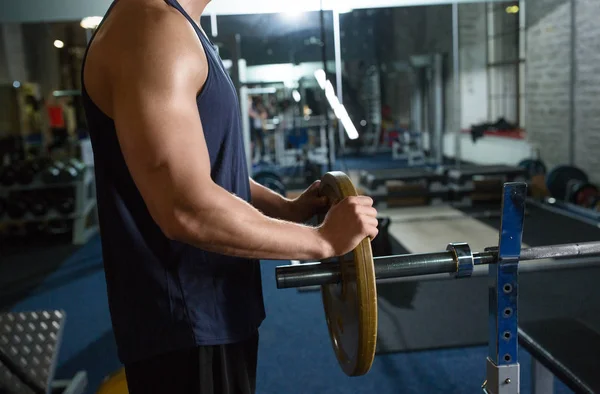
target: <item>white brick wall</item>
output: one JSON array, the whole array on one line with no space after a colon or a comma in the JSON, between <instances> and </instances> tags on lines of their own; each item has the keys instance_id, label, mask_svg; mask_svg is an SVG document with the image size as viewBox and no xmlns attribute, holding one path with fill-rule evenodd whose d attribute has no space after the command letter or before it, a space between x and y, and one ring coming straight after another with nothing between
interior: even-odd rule
<instances>
[{"instance_id":1,"label":"white brick wall","mask_svg":"<svg viewBox=\"0 0 600 394\"><path fill-rule=\"evenodd\" d=\"M568 163L569 159L570 105L571 68L570 43L571 7L568 1L563 4L553 8L533 25L528 26L527 39L528 48L526 57L527 71L527 129L529 141L541 150L542 158L549 166ZM536 7L545 7L544 0L534 0L527 3L527 11L537 14L543 13Z\"/></svg>"},{"instance_id":2,"label":"white brick wall","mask_svg":"<svg viewBox=\"0 0 600 394\"><path fill-rule=\"evenodd\" d=\"M575 164L585 170L593 181L600 184L600 23L600 0L578 0L576 6L576 39L577 43L575 48L576 60L575 101Z\"/></svg>"},{"instance_id":3,"label":"white brick wall","mask_svg":"<svg viewBox=\"0 0 600 394\"><path fill-rule=\"evenodd\" d=\"M575 0L575 32L576 42L574 63L571 56L571 1L564 0L560 5L558 0L531 0L527 2L528 22L533 24L528 25L527 76L527 99L528 133L530 141L541 149L544 160L551 166L569 163L570 157L569 147L571 131L570 118L574 116L574 164L587 172L593 182L600 184L600 107L600 25L598 21L600 17L600 0ZM571 83L574 83L574 113L571 115ZM575 80L571 82L571 73L574 66Z\"/></svg>"}]
</instances>

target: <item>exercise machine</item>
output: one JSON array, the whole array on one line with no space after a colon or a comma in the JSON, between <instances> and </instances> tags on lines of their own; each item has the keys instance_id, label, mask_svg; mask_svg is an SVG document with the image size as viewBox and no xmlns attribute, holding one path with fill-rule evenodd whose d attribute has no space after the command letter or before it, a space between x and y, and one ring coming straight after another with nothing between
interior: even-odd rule
<instances>
[{"instance_id":1,"label":"exercise machine","mask_svg":"<svg viewBox=\"0 0 600 394\"><path fill-rule=\"evenodd\" d=\"M56 310L9 313L0 314L0 392L8 394L21 394L25 393L46 394L84 394L87 388L87 374L84 370L79 372L70 380L55 380L54 376L66 318L64 311Z\"/></svg>"}]
</instances>

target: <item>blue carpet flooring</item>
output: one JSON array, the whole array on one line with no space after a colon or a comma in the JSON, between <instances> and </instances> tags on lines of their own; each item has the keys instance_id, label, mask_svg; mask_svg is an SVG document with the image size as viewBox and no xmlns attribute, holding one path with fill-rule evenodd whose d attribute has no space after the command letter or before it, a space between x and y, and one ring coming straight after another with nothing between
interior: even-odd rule
<instances>
[{"instance_id":1,"label":"blue carpet flooring","mask_svg":"<svg viewBox=\"0 0 600 394\"><path fill-rule=\"evenodd\" d=\"M264 292L268 317L261 330L258 378L258 394L357 393L481 393L480 387L485 378L485 366L486 348L451 349L404 354L378 355L371 371L366 377L348 378L338 369L329 341L319 293L299 293L294 290L276 290L273 269L282 262L263 262ZM103 378L120 367L110 323L104 277L101 262L100 237L95 237L86 245L78 250L39 286L13 307L13 311L48 309L64 309L67 314L67 322L60 354L57 378L68 378L81 369L89 373L89 394L94 393ZM530 392L530 356L521 350L522 376L521 394ZM564 386L559 385L555 393L570 393Z\"/></svg>"}]
</instances>

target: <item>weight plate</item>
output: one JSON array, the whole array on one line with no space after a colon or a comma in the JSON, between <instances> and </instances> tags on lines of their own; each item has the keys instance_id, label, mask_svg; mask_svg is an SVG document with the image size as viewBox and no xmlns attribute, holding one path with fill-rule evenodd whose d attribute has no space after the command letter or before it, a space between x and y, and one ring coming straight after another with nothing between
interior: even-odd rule
<instances>
[{"instance_id":1,"label":"weight plate","mask_svg":"<svg viewBox=\"0 0 600 394\"><path fill-rule=\"evenodd\" d=\"M287 192L286 188L281 179L277 174L270 172L260 172L253 177L256 182L281 195L286 197Z\"/></svg>"},{"instance_id":2,"label":"weight plate","mask_svg":"<svg viewBox=\"0 0 600 394\"><path fill-rule=\"evenodd\" d=\"M549 173L546 179L546 185L552 197L553 197L559 200L564 200L567 196L567 187L570 180L579 180L584 182L588 182L588 176L581 169L570 166L558 166Z\"/></svg>"},{"instance_id":3,"label":"weight plate","mask_svg":"<svg viewBox=\"0 0 600 394\"><path fill-rule=\"evenodd\" d=\"M4 186L9 187L15 184L16 180L16 168L13 166L6 166L2 168L0 168L0 183Z\"/></svg>"},{"instance_id":4,"label":"weight plate","mask_svg":"<svg viewBox=\"0 0 600 394\"><path fill-rule=\"evenodd\" d=\"M349 258L340 258L342 276L342 280L340 284L322 286L322 296L327 323L333 347L338 361L343 371L350 376L358 376L366 374L370 369L374 359L377 339L377 331L378 319L376 282L373 258L370 240L365 238L357 247ZM340 172L333 172L325 175L321 182L321 194L327 196L333 205L350 196L357 196L357 192L350 179L344 174Z\"/></svg>"},{"instance_id":5,"label":"weight plate","mask_svg":"<svg viewBox=\"0 0 600 394\"><path fill-rule=\"evenodd\" d=\"M599 194L598 188L592 184L588 183L583 183L577 187L575 193L575 199L574 204L584 207L591 207L593 202L592 200Z\"/></svg>"},{"instance_id":6,"label":"weight plate","mask_svg":"<svg viewBox=\"0 0 600 394\"><path fill-rule=\"evenodd\" d=\"M539 160L527 159L520 162L518 166L525 169L527 171L530 178L537 175L542 175L547 173L547 169L544 163Z\"/></svg>"}]
</instances>

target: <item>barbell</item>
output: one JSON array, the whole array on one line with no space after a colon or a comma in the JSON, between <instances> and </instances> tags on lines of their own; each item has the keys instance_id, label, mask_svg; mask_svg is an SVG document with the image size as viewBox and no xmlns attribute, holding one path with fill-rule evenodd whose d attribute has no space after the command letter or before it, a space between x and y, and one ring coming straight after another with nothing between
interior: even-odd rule
<instances>
[{"instance_id":1,"label":"barbell","mask_svg":"<svg viewBox=\"0 0 600 394\"><path fill-rule=\"evenodd\" d=\"M376 347L378 318L376 280L438 274L447 274L451 278L467 278L471 276L475 266L497 264L501 262L497 246L487 248L480 252L473 252L467 243L450 243L444 251L434 253L414 254L373 258L370 241L365 238L352 253L326 261L289 266L276 267L276 282L279 289L320 285L327 324L335 355L343 371L350 376L358 376L366 374L370 369L374 359ZM519 261L529 261L552 258L577 257L600 255L600 242L592 242L545 246L521 249L518 256L511 256ZM357 191L348 176L341 172L329 172L323 177L321 183L321 193L329 198L330 204L336 204L344 198L357 195ZM503 291L512 291L505 287Z\"/></svg>"}]
</instances>

